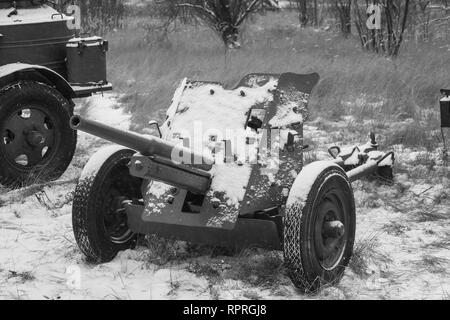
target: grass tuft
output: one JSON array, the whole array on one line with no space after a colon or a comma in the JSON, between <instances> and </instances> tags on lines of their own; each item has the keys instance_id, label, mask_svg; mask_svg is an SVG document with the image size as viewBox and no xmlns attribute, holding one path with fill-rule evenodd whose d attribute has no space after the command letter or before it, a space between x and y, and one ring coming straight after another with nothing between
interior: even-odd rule
<instances>
[{"instance_id":1,"label":"grass tuft","mask_svg":"<svg viewBox=\"0 0 450 320\"><path fill-rule=\"evenodd\" d=\"M30 281L32 281L36 279L33 273L30 271L21 272L13 271L10 270L9 273L8 279L17 279L21 282L24 283Z\"/></svg>"},{"instance_id":2,"label":"grass tuft","mask_svg":"<svg viewBox=\"0 0 450 320\"><path fill-rule=\"evenodd\" d=\"M370 264L373 260L375 255L376 255L375 250L377 246L378 240L377 235L372 234L357 241L354 246L353 253L352 257L349 264L350 269L356 274L361 277L366 277Z\"/></svg>"},{"instance_id":3,"label":"grass tuft","mask_svg":"<svg viewBox=\"0 0 450 320\"><path fill-rule=\"evenodd\" d=\"M237 258L237 262L231 266L231 269L227 271L227 277L236 280L240 280L251 285L265 287L275 287L278 285L284 284L289 281L285 276L285 271L283 265L283 260L281 252L272 252L256 249L247 249L240 254Z\"/></svg>"}]
</instances>

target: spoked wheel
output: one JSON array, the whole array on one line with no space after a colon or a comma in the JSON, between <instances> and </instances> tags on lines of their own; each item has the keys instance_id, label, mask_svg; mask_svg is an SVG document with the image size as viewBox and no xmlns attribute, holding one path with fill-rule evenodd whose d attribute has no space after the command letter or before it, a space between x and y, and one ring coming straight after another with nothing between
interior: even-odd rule
<instances>
[{"instance_id":1,"label":"spoked wheel","mask_svg":"<svg viewBox=\"0 0 450 320\"><path fill-rule=\"evenodd\" d=\"M78 246L90 262L99 263L107 262L113 259L119 251L131 248L135 245L137 236L127 226L126 204L130 201L142 198L141 190L142 180L131 176L127 166L134 151L117 146L110 146L99 151L93 156L86 166L76 189L72 213L73 229Z\"/></svg>"},{"instance_id":2,"label":"spoked wheel","mask_svg":"<svg viewBox=\"0 0 450 320\"><path fill-rule=\"evenodd\" d=\"M47 181L59 178L64 172L71 161L76 147L76 132L70 129L68 124L72 113L72 108L68 100L61 95L58 91L44 84L26 81L10 86L0 92L0 160L2 164L0 168L0 183L15 187L37 182Z\"/></svg>"},{"instance_id":3,"label":"spoked wheel","mask_svg":"<svg viewBox=\"0 0 450 320\"><path fill-rule=\"evenodd\" d=\"M321 286L338 283L345 269L349 262L352 252L355 234L355 208L353 192L345 172L333 163L319 162L309 167L305 167L298 177L288 201L284 221L284 249L285 261L290 278L297 287L306 292L316 292ZM306 195L297 195L295 187L307 182L312 170L317 173L316 179Z\"/></svg>"}]
</instances>

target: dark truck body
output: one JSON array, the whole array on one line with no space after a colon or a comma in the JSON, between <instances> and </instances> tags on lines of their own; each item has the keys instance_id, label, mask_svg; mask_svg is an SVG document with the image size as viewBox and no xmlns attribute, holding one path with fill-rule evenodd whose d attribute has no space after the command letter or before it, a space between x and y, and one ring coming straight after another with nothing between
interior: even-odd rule
<instances>
[{"instance_id":1,"label":"dark truck body","mask_svg":"<svg viewBox=\"0 0 450 320\"><path fill-rule=\"evenodd\" d=\"M74 18L63 14L49 6L41 3L44 1L16 1L16 8L12 7L12 1L0 1L0 66L18 63L28 64L47 68L55 72L67 81L72 88L73 94L72 98L87 96L92 93L113 89L106 79L106 53L104 42L101 38L90 38L86 41L82 38L75 39L75 30L70 27ZM89 73L81 66L94 64L99 67L95 69L90 68ZM79 42L83 50L79 50L72 45ZM72 81L72 79L84 79L84 82ZM72 74L68 74L68 65L71 66ZM85 46L84 42L90 42L89 46ZM73 70L79 70L80 74L76 74ZM70 52L71 61L67 60ZM67 47L70 41L72 46ZM76 51L75 55L70 51Z\"/></svg>"},{"instance_id":2,"label":"dark truck body","mask_svg":"<svg viewBox=\"0 0 450 320\"><path fill-rule=\"evenodd\" d=\"M76 147L77 136L68 127L68 122L73 113L75 98L89 97L94 93L112 90L112 85L107 81L106 58L108 43L99 37L81 36L77 30L79 15L68 16L55 9L56 5L44 0L0 0L0 164L0 184L13 188L19 188L31 183L55 180L62 176L72 160Z\"/></svg>"}]
</instances>

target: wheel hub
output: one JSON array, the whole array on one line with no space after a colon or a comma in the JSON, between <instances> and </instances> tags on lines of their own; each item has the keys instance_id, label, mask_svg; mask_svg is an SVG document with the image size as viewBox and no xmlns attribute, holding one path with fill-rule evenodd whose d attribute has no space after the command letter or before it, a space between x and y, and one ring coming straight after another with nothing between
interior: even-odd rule
<instances>
[{"instance_id":1,"label":"wheel hub","mask_svg":"<svg viewBox=\"0 0 450 320\"><path fill-rule=\"evenodd\" d=\"M127 221L126 208L128 203L129 205L130 200L122 196L118 196L116 190L113 190L111 197L111 206L108 211L110 212L105 217L105 226L110 238L113 243L121 244L127 242L133 234L127 225Z\"/></svg>"},{"instance_id":2,"label":"wheel hub","mask_svg":"<svg viewBox=\"0 0 450 320\"><path fill-rule=\"evenodd\" d=\"M0 147L8 162L13 165L22 169L25 167L30 168L38 165L42 165L46 159L50 158L50 154L56 150L55 145L58 141L52 116L46 113L45 110L38 106L34 107L30 106L12 114L0 123L0 132L1 136Z\"/></svg>"},{"instance_id":3,"label":"wheel hub","mask_svg":"<svg viewBox=\"0 0 450 320\"><path fill-rule=\"evenodd\" d=\"M340 239L341 238L345 235L345 228L344 224L340 221L339 220L336 220L332 221L326 221L323 225L323 234L328 238Z\"/></svg>"},{"instance_id":4,"label":"wheel hub","mask_svg":"<svg viewBox=\"0 0 450 320\"><path fill-rule=\"evenodd\" d=\"M30 130L25 134L27 142L32 146L37 147L35 146L39 146L45 144L45 140L46 142L44 135L40 134L42 133L36 130Z\"/></svg>"},{"instance_id":5,"label":"wheel hub","mask_svg":"<svg viewBox=\"0 0 450 320\"><path fill-rule=\"evenodd\" d=\"M346 241L345 240L346 229L342 219L344 218L340 202L335 197L331 196L324 199L318 209L318 214L315 226L315 244L317 255L323 268L328 270L332 270L340 260L344 250Z\"/></svg>"}]
</instances>

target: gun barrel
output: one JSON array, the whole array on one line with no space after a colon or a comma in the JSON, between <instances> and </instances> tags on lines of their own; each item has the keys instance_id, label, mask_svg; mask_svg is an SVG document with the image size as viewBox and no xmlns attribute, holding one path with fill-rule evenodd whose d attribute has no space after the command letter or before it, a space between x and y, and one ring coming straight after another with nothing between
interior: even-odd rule
<instances>
[{"instance_id":1,"label":"gun barrel","mask_svg":"<svg viewBox=\"0 0 450 320\"><path fill-rule=\"evenodd\" d=\"M96 121L85 119L78 115L74 115L70 120L70 126L72 129L82 131L109 141L137 151L146 156L156 155L163 158L172 159L174 154L179 154L180 152L184 155L180 159L190 159L190 163L182 163L184 164L204 170L209 171L212 167L212 161L209 159L204 159L203 156L195 153L191 150L180 146L160 138L151 136L145 137L137 133L124 131L116 128L111 127Z\"/></svg>"}]
</instances>

